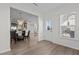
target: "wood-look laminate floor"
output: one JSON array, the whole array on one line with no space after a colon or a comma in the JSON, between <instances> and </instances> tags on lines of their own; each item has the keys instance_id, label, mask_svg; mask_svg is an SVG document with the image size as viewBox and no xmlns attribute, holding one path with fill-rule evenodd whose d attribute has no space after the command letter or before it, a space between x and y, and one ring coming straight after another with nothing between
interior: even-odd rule
<instances>
[{"instance_id":1,"label":"wood-look laminate floor","mask_svg":"<svg viewBox=\"0 0 79 59\"><path fill-rule=\"evenodd\" d=\"M44 40L38 42L37 39L31 39L28 43L27 39L26 41L20 41L15 45L11 51L1 54L2 55L78 55L79 53L79 51L77 50L66 47L58 45L48 41Z\"/></svg>"}]
</instances>

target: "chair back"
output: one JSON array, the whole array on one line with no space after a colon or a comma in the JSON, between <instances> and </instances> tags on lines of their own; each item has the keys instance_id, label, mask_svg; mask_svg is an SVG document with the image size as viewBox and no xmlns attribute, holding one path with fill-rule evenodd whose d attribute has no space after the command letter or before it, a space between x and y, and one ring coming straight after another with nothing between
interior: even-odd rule
<instances>
[{"instance_id":1,"label":"chair back","mask_svg":"<svg viewBox=\"0 0 79 59\"><path fill-rule=\"evenodd\" d=\"M28 33L27 37L30 37L30 31L28 31Z\"/></svg>"},{"instance_id":2,"label":"chair back","mask_svg":"<svg viewBox=\"0 0 79 59\"><path fill-rule=\"evenodd\" d=\"M25 36L26 32L24 31L22 31L22 36Z\"/></svg>"}]
</instances>

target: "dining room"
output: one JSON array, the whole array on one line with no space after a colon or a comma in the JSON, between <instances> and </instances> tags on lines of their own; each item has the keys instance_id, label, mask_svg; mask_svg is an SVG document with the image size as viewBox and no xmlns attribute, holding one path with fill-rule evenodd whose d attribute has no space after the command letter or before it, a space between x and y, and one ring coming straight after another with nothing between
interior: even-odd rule
<instances>
[{"instance_id":1,"label":"dining room","mask_svg":"<svg viewBox=\"0 0 79 59\"><path fill-rule=\"evenodd\" d=\"M38 16L30 14L30 13L25 12L21 10L15 9L17 8L10 7L10 25L11 23L10 30L10 38L11 40L10 41L11 45L10 46L12 50L14 50L19 48L21 48L19 49L24 48L24 44L26 47L26 45L30 45L30 42L32 46L34 44L38 41ZM32 43L33 43L33 44L32 45Z\"/></svg>"}]
</instances>

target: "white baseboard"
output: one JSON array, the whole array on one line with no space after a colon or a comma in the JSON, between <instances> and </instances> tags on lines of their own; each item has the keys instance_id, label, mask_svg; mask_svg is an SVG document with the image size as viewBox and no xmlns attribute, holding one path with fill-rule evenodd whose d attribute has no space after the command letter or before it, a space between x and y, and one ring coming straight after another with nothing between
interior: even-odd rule
<instances>
[{"instance_id":1,"label":"white baseboard","mask_svg":"<svg viewBox=\"0 0 79 59\"><path fill-rule=\"evenodd\" d=\"M40 34L38 37L38 41L44 40L43 39L43 38Z\"/></svg>"},{"instance_id":2,"label":"white baseboard","mask_svg":"<svg viewBox=\"0 0 79 59\"><path fill-rule=\"evenodd\" d=\"M56 44L67 47L74 49L79 50L79 48L78 48L74 46L72 46L65 44L55 41L48 40L48 41L49 41ZM43 40L47 40L48 39L45 39Z\"/></svg>"},{"instance_id":3,"label":"white baseboard","mask_svg":"<svg viewBox=\"0 0 79 59\"><path fill-rule=\"evenodd\" d=\"M63 46L70 48L77 50L79 50L79 48L78 48L74 46L72 46L65 44L57 42L53 42L53 43ZM51 42L52 42L52 41L51 40Z\"/></svg>"},{"instance_id":4,"label":"white baseboard","mask_svg":"<svg viewBox=\"0 0 79 59\"><path fill-rule=\"evenodd\" d=\"M2 53L4 53L12 50L10 49L11 48L0 51L0 55Z\"/></svg>"}]
</instances>

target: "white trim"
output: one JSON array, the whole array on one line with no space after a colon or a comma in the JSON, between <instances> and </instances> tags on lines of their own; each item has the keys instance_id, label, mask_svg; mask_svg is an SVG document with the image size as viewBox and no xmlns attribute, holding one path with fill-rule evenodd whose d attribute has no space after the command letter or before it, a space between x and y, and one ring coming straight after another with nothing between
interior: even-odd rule
<instances>
[{"instance_id":1,"label":"white trim","mask_svg":"<svg viewBox=\"0 0 79 59\"><path fill-rule=\"evenodd\" d=\"M69 45L61 43L62 42L53 41L46 39L43 40L47 40L58 45L64 46L70 48L77 50L79 50L79 48L74 46Z\"/></svg>"},{"instance_id":2,"label":"white trim","mask_svg":"<svg viewBox=\"0 0 79 59\"><path fill-rule=\"evenodd\" d=\"M11 51L10 47L9 49L7 49L0 51L0 53L2 53L6 52Z\"/></svg>"},{"instance_id":3,"label":"white trim","mask_svg":"<svg viewBox=\"0 0 79 59\"><path fill-rule=\"evenodd\" d=\"M79 50L79 48L78 48L74 46L72 46L65 44L57 42L53 42L53 43L63 46L70 48L77 50Z\"/></svg>"}]
</instances>

